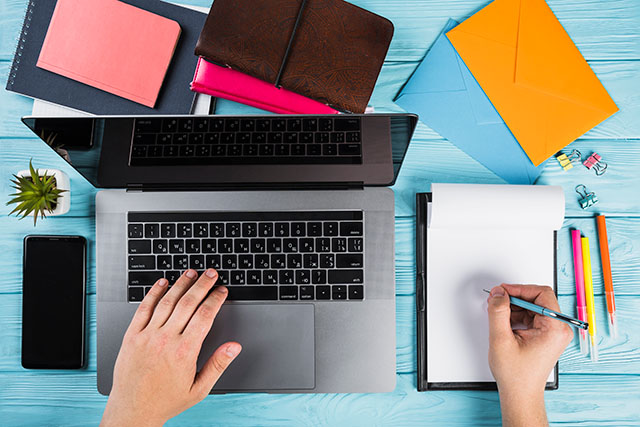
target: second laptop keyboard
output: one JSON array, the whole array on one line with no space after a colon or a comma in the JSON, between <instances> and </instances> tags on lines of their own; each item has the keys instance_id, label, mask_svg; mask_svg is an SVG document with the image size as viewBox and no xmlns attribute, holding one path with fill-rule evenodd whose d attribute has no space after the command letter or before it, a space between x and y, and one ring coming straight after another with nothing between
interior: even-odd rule
<instances>
[{"instance_id":1,"label":"second laptop keyboard","mask_svg":"<svg viewBox=\"0 0 640 427\"><path fill-rule=\"evenodd\" d=\"M290 211L286 212L190 212L184 213L132 212L128 213L128 298L130 302L140 301L156 280L165 276L172 285L185 269L191 268L200 273L208 268L215 268L219 274L218 284L228 285L229 291L228 300L360 300L364 297L364 220L362 211Z\"/></svg>"}]
</instances>

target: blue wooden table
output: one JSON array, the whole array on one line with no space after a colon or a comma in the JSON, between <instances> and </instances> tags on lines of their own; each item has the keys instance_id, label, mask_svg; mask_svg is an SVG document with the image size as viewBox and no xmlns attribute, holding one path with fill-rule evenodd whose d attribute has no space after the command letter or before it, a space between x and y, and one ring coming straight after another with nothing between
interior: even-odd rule
<instances>
[{"instance_id":1,"label":"blue wooden table","mask_svg":"<svg viewBox=\"0 0 640 427\"><path fill-rule=\"evenodd\" d=\"M94 189L28 131L18 120L31 112L32 101L0 89L0 219L0 425L97 425L107 400L96 391ZM570 145L585 154L595 150L610 164L607 173L599 178L581 166L564 173L553 158L547 162L538 183L560 185L565 189L567 217L559 238L558 291L562 311L574 312L575 301L569 227L578 227L591 237L592 251L597 254L594 212L607 213L620 336L616 341L608 336L605 320L606 311L599 257L593 256L601 362L593 363L579 354L577 341L570 344L560 360L560 389L545 394L549 419L553 424L612 425L640 425L640 236L640 0L549 0L549 5L620 108L620 112ZM414 193L428 190L432 182L499 183L503 182L421 122L413 141L395 189L396 203L397 387L391 394L290 395L242 394L206 397L205 401L174 419L168 424L273 425L495 425L500 423L498 397L496 392L461 391L417 393L416 388L414 210ZM23 236L36 233L81 234L89 241L88 301L89 353L87 368L79 371L27 371L20 366L21 306L21 253ZM354 3L393 20L395 35L371 102L378 113L402 111L391 101L450 17L462 21L487 2L483 0L358 0ZM10 174L25 168L32 157L36 166L61 168L70 175L72 190L71 210L67 215L41 221L35 229L30 221L6 216ZM26 0L0 0L0 85L4 87L26 6ZM573 188L581 182L601 198L595 210L581 211ZM223 101L219 109L226 113L250 111L245 107ZM188 0L182 2L207 6L208 0Z\"/></svg>"}]
</instances>

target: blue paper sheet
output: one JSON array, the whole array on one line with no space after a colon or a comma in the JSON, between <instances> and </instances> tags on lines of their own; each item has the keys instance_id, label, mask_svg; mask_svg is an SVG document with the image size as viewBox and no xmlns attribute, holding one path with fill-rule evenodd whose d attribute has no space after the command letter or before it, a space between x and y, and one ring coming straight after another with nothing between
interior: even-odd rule
<instances>
[{"instance_id":1,"label":"blue paper sheet","mask_svg":"<svg viewBox=\"0 0 640 427\"><path fill-rule=\"evenodd\" d=\"M535 167L510 131L446 36L446 32L459 24L451 18L405 86L396 98L395 102L407 111L418 114L421 120L444 137L510 184L533 184L544 166Z\"/></svg>"}]
</instances>

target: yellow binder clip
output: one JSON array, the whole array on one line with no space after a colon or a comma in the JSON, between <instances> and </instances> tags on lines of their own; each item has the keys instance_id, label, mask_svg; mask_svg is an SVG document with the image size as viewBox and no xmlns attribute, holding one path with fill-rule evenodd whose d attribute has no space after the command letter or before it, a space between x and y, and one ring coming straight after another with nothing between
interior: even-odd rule
<instances>
[{"instance_id":1,"label":"yellow binder clip","mask_svg":"<svg viewBox=\"0 0 640 427\"><path fill-rule=\"evenodd\" d=\"M580 151L574 149L569 155L563 154L565 153L560 152L556 155L556 159L557 159L561 167L566 171L573 168L573 162L576 161L580 162L582 157Z\"/></svg>"}]
</instances>

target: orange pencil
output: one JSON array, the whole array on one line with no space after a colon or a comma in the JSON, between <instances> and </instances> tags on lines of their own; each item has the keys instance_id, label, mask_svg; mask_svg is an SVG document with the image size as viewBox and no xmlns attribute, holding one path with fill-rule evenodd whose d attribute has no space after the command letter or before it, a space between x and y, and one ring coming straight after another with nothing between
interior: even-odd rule
<instances>
[{"instance_id":1,"label":"orange pencil","mask_svg":"<svg viewBox=\"0 0 640 427\"><path fill-rule=\"evenodd\" d=\"M598 232L602 269L604 281L608 315L609 315L609 329L611 334L615 339L617 336L617 329L616 314L614 294L612 279L608 241L606 226L606 220L604 215L598 215L596 217Z\"/></svg>"}]
</instances>

